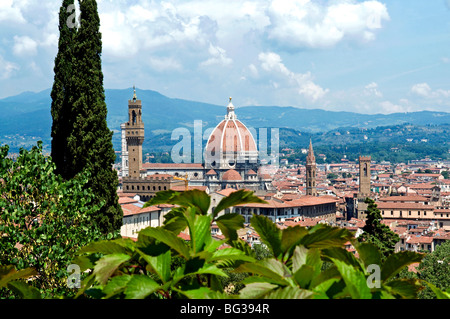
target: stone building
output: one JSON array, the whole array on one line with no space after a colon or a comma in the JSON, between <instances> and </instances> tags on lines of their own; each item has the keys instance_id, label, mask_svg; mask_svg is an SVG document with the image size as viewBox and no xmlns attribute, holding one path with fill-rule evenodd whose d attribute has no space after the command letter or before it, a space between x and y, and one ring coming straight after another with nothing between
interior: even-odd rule
<instances>
[{"instance_id":1,"label":"stone building","mask_svg":"<svg viewBox=\"0 0 450 319\"><path fill-rule=\"evenodd\" d=\"M227 188L257 190L268 190L272 188L271 177L266 173L262 171L258 155L257 145L251 132L237 117L230 97L225 118L212 131L209 137L204 150L204 163L142 163L142 143L144 139L144 124L142 120L142 102L136 98L135 92L133 98L128 104L128 112L129 122L122 124L122 188L124 192L134 192L140 195L144 200L153 196L158 189L173 189L174 185L179 190L183 178L188 180L190 187L205 187L211 192ZM154 179L153 175L161 175Z\"/></svg>"}]
</instances>

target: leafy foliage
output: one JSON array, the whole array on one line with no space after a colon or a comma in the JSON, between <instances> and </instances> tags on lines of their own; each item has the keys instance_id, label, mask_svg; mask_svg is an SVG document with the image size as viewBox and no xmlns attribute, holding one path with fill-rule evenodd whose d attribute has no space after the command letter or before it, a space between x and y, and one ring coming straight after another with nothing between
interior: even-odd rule
<instances>
[{"instance_id":1,"label":"leafy foliage","mask_svg":"<svg viewBox=\"0 0 450 319\"><path fill-rule=\"evenodd\" d=\"M220 210L208 215L210 200L206 193L194 190L181 193L171 191L158 193L147 205L166 202L177 205L173 212L166 215L165 226L142 229L136 241L126 238L93 242L79 249L73 262L79 265L82 271L89 272L75 298L130 299L163 299L180 298L185 299L224 298L327 299L377 299L416 298L419 291L426 285L432 289L438 298L449 298L449 293L432 284L412 276L408 278L397 276L408 264L421 262L423 255L409 251L391 254L385 260L377 246L369 242L358 242L348 230L321 224L310 228L294 227L280 229L267 217L254 214L250 223L260 236L262 243L257 250L250 249L247 243L233 236L242 221L240 216L233 213L220 216ZM19 277L7 267L0 269L0 284L16 291L22 291L22 297L33 296L33 291L27 291L24 283L16 284L13 280ZM224 199L217 207L230 207L226 203L241 204L254 201L264 202L250 193L242 189L240 198ZM211 224L225 218L228 222L220 226L226 236L222 241L211 237ZM359 257L342 247L349 242L353 244ZM190 240L183 240L179 235L181 231L189 231Z\"/></svg>"},{"instance_id":2,"label":"leafy foliage","mask_svg":"<svg viewBox=\"0 0 450 319\"><path fill-rule=\"evenodd\" d=\"M220 277L227 277L226 269L245 262L254 262L255 258L245 250L238 249L244 245L236 236L236 230L244 225L242 216L235 214L229 214L218 217L220 211L216 208L213 214L207 214L210 204L210 198L205 192L194 190L181 193L170 191L160 192L144 206L166 203L177 205L166 217L164 226L144 229L140 231L136 242L129 239L119 239L90 244L80 250L74 262L82 265L82 271L92 268L92 273L83 283L79 296L83 294L93 297L106 298L226 298ZM238 204L263 201L249 192L241 190L239 195L222 199L218 206L222 209ZM211 235L211 224L216 221L221 230L228 235L225 240L214 240ZM170 267L174 257L183 258L178 268ZM177 236L186 229L191 239L186 241Z\"/></svg>"},{"instance_id":3,"label":"leafy foliage","mask_svg":"<svg viewBox=\"0 0 450 319\"><path fill-rule=\"evenodd\" d=\"M71 262L72 254L90 241L101 238L101 234L92 221L92 216L98 212L99 206L95 206L94 195L85 187L89 174L82 174L69 181L63 181L61 177L55 174L55 166L50 159L42 155L42 142L29 151L22 149L16 161L8 159L8 145L0 148L0 228L0 265L12 265L19 269L34 268L37 274L32 284L42 291L44 295L70 293L65 287L66 268Z\"/></svg>"},{"instance_id":4,"label":"leafy foliage","mask_svg":"<svg viewBox=\"0 0 450 319\"><path fill-rule=\"evenodd\" d=\"M427 254L417 269L419 278L427 281L430 285L420 293L419 297L425 299L434 299L438 295L433 287L446 291L450 289L450 242L447 241L442 244L437 246L434 252Z\"/></svg>"}]
</instances>

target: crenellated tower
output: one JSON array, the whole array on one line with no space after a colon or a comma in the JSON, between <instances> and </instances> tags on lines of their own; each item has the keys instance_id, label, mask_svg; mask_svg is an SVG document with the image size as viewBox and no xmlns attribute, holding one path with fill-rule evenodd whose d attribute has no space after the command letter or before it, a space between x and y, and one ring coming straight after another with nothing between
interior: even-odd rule
<instances>
[{"instance_id":1,"label":"crenellated tower","mask_svg":"<svg viewBox=\"0 0 450 319\"><path fill-rule=\"evenodd\" d=\"M133 99L128 101L128 114L129 118L127 123L125 123L125 135L128 151L128 177L138 178L140 175L140 171L142 167L142 147L144 139L144 124L142 120L142 101L137 99L135 86L134 91Z\"/></svg>"}]
</instances>

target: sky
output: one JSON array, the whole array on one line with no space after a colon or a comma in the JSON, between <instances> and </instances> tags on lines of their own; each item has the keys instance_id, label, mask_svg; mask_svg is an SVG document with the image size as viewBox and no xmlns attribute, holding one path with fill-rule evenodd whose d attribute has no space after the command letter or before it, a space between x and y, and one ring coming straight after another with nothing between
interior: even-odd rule
<instances>
[{"instance_id":1,"label":"sky","mask_svg":"<svg viewBox=\"0 0 450 319\"><path fill-rule=\"evenodd\" d=\"M226 106L231 96L236 107L251 105L262 106L291 106L303 108L358 112L367 114L422 111L426 110L450 112L450 0L407 0L367 1L345 0L239 0L177 0L173 1L139 0L98 0L103 46L102 59L105 89L141 88L153 90L172 98L179 98ZM52 87L54 60L57 53L58 32L58 15L62 0L0 0L0 99L27 91L38 92Z\"/></svg>"}]
</instances>

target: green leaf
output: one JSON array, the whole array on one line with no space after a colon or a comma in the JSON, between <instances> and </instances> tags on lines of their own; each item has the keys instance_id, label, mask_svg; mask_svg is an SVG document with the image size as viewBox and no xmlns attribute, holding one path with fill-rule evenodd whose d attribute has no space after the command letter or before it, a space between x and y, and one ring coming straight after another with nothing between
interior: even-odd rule
<instances>
[{"instance_id":1,"label":"green leaf","mask_svg":"<svg viewBox=\"0 0 450 319\"><path fill-rule=\"evenodd\" d=\"M308 250L307 248L301 245L297 246L296 245L292 258L292 271L293 273L297 272L298 269L306 263L306 261Z\"/></svg>"},{"instance_id":2,"label":"green leaf","mask_svg":"<svg viewBox=\"0 0 450 319\"><path fill-rule=\"evenodd\" d=\"M337 259L331 258L331 259L336 266L346 284L346 287L350 295L354 299L371 299L372 295L369 287L367 284L366 278L363 272L355 268L355 267Z\"/></svg>"},{"instance_id":3,"label":"green leaf","mask_svg":"<svg viewBox=\"0 0 450 319\"><path fill-rule=\"evenodd\" d=\"M251 283L246 285L239 293L240 298L245 299L257 299L262 297L267 294L271 291L279 287L278 285L273 284L266 282L254 282L256 283Z\"/></svg>"},{"instance_id":4,"label":"green leaf","mask_svg":"<svg viewBox=\"0 0 450 319\"><path fill-rule=\"evenodd\" d=\"M388 257L384 263L381 268L381 282L385 282L394 276L405 267L413 263L420 262L424 256L424 255L409 251L404 251L392 254Z\"/></svg>"},{"instance_id":5,"label":"green leaf","mask_svg":"<svg viewBox=\"0 0 450 319\"><path fill-rule=\"evenodd\" d=\"M280 247L283 254L288 254L293 251L296 246L300 241L308 232L306 228L304 227L297 226L293 227L289 227L282 230L281 243L281 247Z\"/></svg>"},{"instance_id":6,"label":"green leaf","mask_svg":"<svg viewBox=\"0 0 450 319\"><path fill-rule=\"evenodd\" d=\"M206 264L201 268L197 270L194 274L210 274L224 277L228 277L228 275L224 272L212 264Z\"/></svg>"},{"instance_id":7,"label":"green leaf","mask_svg":"<svg viewBox=\"0 0 450 319\"><path fill-rule=\"evenodd\" d=\"M337 259L342 261L348 264L358 268L363 269L360 263L356 257L350 252L343 248L335 247L331 247L333 248L326 249L322 249L322 253L324 257L325 260L331 260L331 258Z\"/></svg>"},{"instance_id":8,"label":"green leaf","mask_svg":"<svg viewBox=\"0 0 450 319\"><path fill-rule=\"evenodd\" d=\"M105 240L91 243L83 247L76 253L80 255L86 253L90 253L113 254L131 254L134 249L134 242L130 239L126 238L119 238L121 239L111 240L112 241Z\"/></svg>"},{"instance_id":9,"label":"green leaf","mask_svg":"<svg viewBox=\"0 0 450 319\"><path fill-rule=\"evenodd\" d=\"M237 230L238 230L244 227L244 217L238 214L232 213L231 214L227 214L223 215L216 219L216 223L217 225L220 229L223 235L228 239L232 241L234 241L238 239Z\"/></svg>"},{"instance_id":10,"label":"green leaf","mask_svg":"<svg viewBox=\"0 0 450 319\"><path fill-rule=\"evenodd\" d=\"M272 251L275 257L278 258L282 252L281 247L281 240L282 236L281 231L271 219L265 216L261 215L254 215L251 219L250 223L260 236L262 242L266 244Z\"/></svg>"},{"instance_id":11,"label":"green leaf","mask_svg":"<svg viewBox=\"0 0 450 319\"><path fill-rule=\"evenodd\" d=\"M19 279L25 279L37 275L37 273L35 269L31 268L22 269L17 271L12 265L2 266L0 264L0 287L4 287L10 282Z\"/></svg>"},{"instance_id":12,"label":"green leaf","mask_svg":"<svg viewBox=\"0 0 450 319\"><path fill-rule=\"evenodd\" d=\"M210 216L204 215L196 215L193 230L190 235L191 237L191 241L192 247L194 251L194 254L200 252L204 246L206 241L211 238L211 222L212 220Z\"/></svg>"},{"instance_id":13,"label":"green leaf","mask_svg":"<svg viewBox=\"0 0 450 319\"><path fill-rule=\"evenodd\" d=\"M419 281L415 279L404 279L400 280L392 280L385 284L385 287L389 287L389 293L393 295L398 296L404 299L417 299L417 294L422 287Z\"/></svg>"},{"instance_id":14,"label":"green leaf","mask_svg":"<svg viewBox=\"0 0 450 319\"><path fill-rule=\"evenodd\" d=\"M246 263L239 266L236 270L236 272L247 272L258 275L266 277L270 282L276 283L282 285L287 285L291 282L285 278L292 276L289 270L283 263L273 258L269 259L261 260L254 263Z\"/></svg>"},{"instance_id":15,"label":"green leaf","mask_svg":"<svg viewBox=\"0 0 450 319\"><path fill-rule=\"evenodd\" d=\"M427 281L424 281L426 285L428 285L430 288L435 294L438 300L439 299L450 299L450 293L448 292L442 291L442 290L431 283Z\"/></svg>"},{"instance_id":16,"label":"green leaf","mask_svg":"<svg viewBox=\"0 0 450 319\"><path fill-rule=\"evenodd\" d=\"M259 203L266 204L267 202L254 195L253 196L253 191L247 191L242 189L232 193L228 196L223 198L218 204L215 208L213 212L213 219L218 215L218 213L226 209L240 204L255 203Z\"/></svg>"},{"instance_id":17,"label":"green leaf","mask_svg":"<svg viewBox=\"0 0 450 319\"><path fill-rule=\"evenodd\" d=\"M314 284L313 285L314 281L313 279L310 284L310 289L311 289L316 293L314 297L314 298L321 299L330 299L330 297L328 294L328 292L332 286L336 283L341 280L340 276L339 278L332 278L322 281L318 284Z\"/></svg>"},{"instance_id":18,"label":"green leaf","mask_svg":"<svg viewBox=\"0 0 450 319\"><path fill-rule=\"evenodd\" d=\"M105 284L109 278L116 270L120 265L129 260L131 256L123 254L110 254L100 258L94 268L94 272L96 280L100 282L103 286Z\"/></svg>"},{"instance_id":19,"label":"green leaf","mask_svg":"<svg viewBox=\"0 0 450 319\"><path fill-rule=\"evenodd\" d=\"M132 278L128 282L125 292L125 299L143 299L147 297L151 294L155 292L160 288L159 284L149 277L144 275L132 275Z\"/></svg>"},{"instance_id":20,"label":"green leaf","mask_svg":"<svg viewBox=\"0 0 450 319\"><path fill-rule=\"evenodd\" d=\"M182 256L187 259L190 257L189 248L183 239L180 238L175 234L161 227L149 227L140 231L139 236L146 236L154 238L157 240L162 242L170 247L176 251Z\"/></svg>"},{"instance_id":21,"label":"green leaf","mask_svg":"<svg viewBox=\"0 0 450 319\"><path fill-rule=\"evenodd\" d=\"M234 248L223 248L225 249L220 249L214 252L211 257L206 261L211 262L231 259L234 260L239 260L251 262L255 262L256 261L253 257L245 255L241 250Z\"/></svg>"},{"instance_id":22,"label":"green leaf","mask_svg":"<svg viewBox=\"0 0 450 319\"><path fill-rule=\"evenodd\" d=\"M128 283L131 279L131 275L124 275L120 276L116 276L110 279L104 287L102 292L106 295L104 299L108 299L120 293L124 292L126 288Z\"/></svg>"},{"instance_id":23,"label":"green leaf","mask_svg":"<svg viewBox=\"0 0 450 319\"><path fill-rule=\"evenodd\" d=\"M146 254L140 250L138 250L143 259L148 263L148 270L156 274L160 278L163 283L165 283L170 280L171 274L170 266L171 264L171 252L172 251L168 250L156 256L151 256Z\"/></svg>"},{"instance_id":24,"label":"green leaf","mask_svg":"<svg viewBox=\"0 0 450 319\"><path fill-rule=\"evenodd\" d=\"M294 273L294 278L300 287L303 288L308 289L310 285L311 280L313 279L316 274L316 273L314 268L308 265L304 264Z\"/></svg>"},{"instance_id":25,"label":"green leaf","mask_svg":"<svg viewBox=\"0 0 450 319\"><path fill-rule=\"evenodd\" d=\"M194 189L194 190L185 191L181 193L169 190L156 193L156 196L144 204L144 207L153 206L151 205L167 204L178 205L184 207L194 207L198 208L200 213L203 215L207 214L210 204L210 196L206 192Z\"/></svg>"},{"instance_id":26,"label":"green leaf","mask_svg":"<svg viewBox=\"0 0 450 319\"><path fill-rule=\"evenodd\" d=\"M228 294L217 291L215 291L207 287L199 287L201 288L188 290L174 289L175 290L190 299L229 299L233 297L228 295Z\"/></svg>"},{"instance_id":27,"label":"green leaf","mask_svg":"<svg viewBox=\"0 0 450 319\"><path fill-rule=\"evenodd\" d=\"M288 287L279 288L275 290L273 290L263 296L264 299L309 299L313 296L313 292L308 290L302 289L298 287L286 286Z\"/></svg>"},{"instance_id":28,"label":"green leaf","mask_svg":"<svg viewBox=\"0 0 450 319\"><path fill-rule=\"evenodd\" d=\"M171 209L172 210L165 215L164 216L165 219L164 224L164 228L167 230L171 231L177 235L188 227L188 223L186 217L184 213L185 208L175 207Z\"/></svg>"},{"instance_id":29,"label":"green leaf","mask_svg":"<svg viewBox=\"0 0 450 319\"><path fill-rule=\"evenodd\" d=\"M376 246L372 244L367 242L361 243L355 240L353 243L353 245L357 251L359 256L359 259L363 261L365 266L366 267L367 267L372 264L381 265L381 256L380 252Z\"/></svg>"},{"instance_id":30,"label":"green leaf","mask_svg":"<svg viewBox=\"0 0 450 319\"><path fill-rule=\"evenodd\" d=\"M352 239L353 237L352 233L347 230L348 229L337 227L333 227L323 224L318 224L311 228L308 234L303 237L300 241L300 243L308 248L320 248L341 247L348 241Z\"/></svg>"},{"instance_id":31,"label":"green leaf","mask_svg":"<svg viewBox=\"0 0 450 319\"><path fill-rule=\"evenodd\" d=\"M40 292L37 288L34 287L29 285L22 281L9 281L7 285L8 288L18 295L23 299L42 299Z\"/></svg>"}]
</instances>

